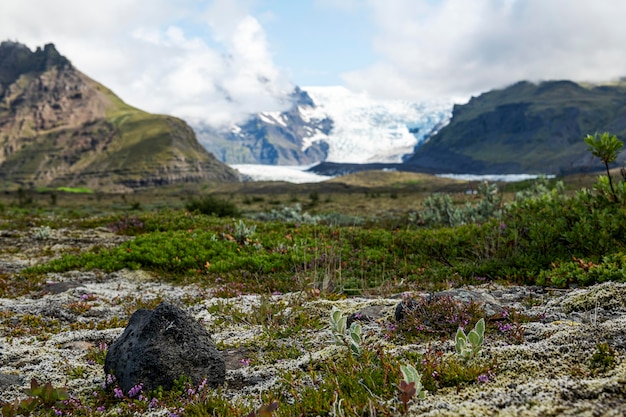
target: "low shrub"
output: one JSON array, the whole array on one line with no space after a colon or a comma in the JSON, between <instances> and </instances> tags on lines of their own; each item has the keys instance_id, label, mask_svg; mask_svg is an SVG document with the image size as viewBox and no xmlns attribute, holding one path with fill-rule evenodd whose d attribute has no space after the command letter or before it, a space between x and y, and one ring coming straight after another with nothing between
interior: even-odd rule
<instances>
[{"instance_id":1,"label":"low shrub","mask_svg":"<svg viewBox=\"0 0 626 417\"><path fill-rule=\"evenodd\" d=\"M214 215L218 217L238 217L242 214L234 203L226 200L221 199L212 195L207 195L197 199L191 199L185 206L186 209L191 212L197 212L206 215Z\"/></svg>"}]
</instances>

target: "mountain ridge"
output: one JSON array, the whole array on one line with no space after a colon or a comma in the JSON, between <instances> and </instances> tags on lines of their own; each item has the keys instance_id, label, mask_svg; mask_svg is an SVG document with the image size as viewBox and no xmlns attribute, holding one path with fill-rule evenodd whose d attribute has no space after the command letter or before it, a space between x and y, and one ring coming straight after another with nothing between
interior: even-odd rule
<instances>
[{"instance_id":1,"label":"mountain ridge","mask_svg":"<svg viewBox=\"0 0 626 417\"><path fill-rule=\"evenodd\" d=\"M454 105L451 121L421 146L404 163L412 169L421 169L427 172L473 174L560 174L595 169L595 164L583 140L587 134L608 131L621 137L626 137L626 87L620 84L612 85L583 85L567 80L536 82L521 81L503 89L492 90L471 99L465 105ZM623 163L626 155L622 152L616 162Z\"/></svg>"},{"instance_id":2,"label":"mountain ridge","mask_svg":"<svg viewBox=\"0 0 626 417\"><path fill-rule=\"evenodd\" d=\"M125 192L140 188L161 185L208 181L239 181L238 173L219 161L198 143L193 131L183 120L169 116L147 113L126 104L110 90L80 72L50 44L33 52L27 47L17 42L0 42L0 181L11 187L85 187L103 190Z\"/></svg>"},{"instance_id":3,"label":"mountain ridge","mask_svg":"<svg viewBox=\"0 0 626 417\"><path fill-rule=\"evenodd\" d=\"M332 120L325 118L306 118L305 113L315 105L309 95L297 86L289 96L290 108L282 112L263 112L252 115L247 121L241 124L232 126L225 130L199 125L193 126L199 139L207 149L222 161L231 164L247 164L251 163L273 165L308 165L324 160L328 153L328 144L324 141L315 139L317 135L323 135L329 133L333 125Z\"/></svg>"}]
</instances>

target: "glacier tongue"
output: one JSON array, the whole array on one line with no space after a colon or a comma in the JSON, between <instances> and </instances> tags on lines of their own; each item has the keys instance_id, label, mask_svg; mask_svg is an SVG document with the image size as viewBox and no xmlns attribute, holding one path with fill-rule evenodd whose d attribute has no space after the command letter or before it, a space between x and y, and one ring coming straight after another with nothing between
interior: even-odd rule
<instances>
[{"instance_id":1,"label":"glacier tongue","mask_svg":"<svg viewBox=\"0 0 626 417\"><path fill-rule=\"evenodd\" d=\"M307 138L303 145L305 149L312 143L319 140L325 140L329 146L327 161L347 163L394 162L402 162L402 157L413 152L415 147L429 137L432 133L445 125L451 118L453 102L449 101L409 102L410 101L373 99L365 93L355 93L340 85L330 87L307 87L303 88L315 103L315 107L298 107L303 120L331 118L334 124L331 132L327 135L319 133Z\"/></svg>"}]
</instances>

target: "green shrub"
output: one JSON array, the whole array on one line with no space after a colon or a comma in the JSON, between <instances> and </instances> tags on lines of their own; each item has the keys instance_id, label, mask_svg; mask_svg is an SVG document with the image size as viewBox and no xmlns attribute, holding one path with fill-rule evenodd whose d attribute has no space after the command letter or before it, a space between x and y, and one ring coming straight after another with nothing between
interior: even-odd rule
<instances>
[{"instance_id":1,"label":"green shrub","mask_svg":"<svg viewBox=\"0 0 626 417\"><path fill-rule=\"evenodd\" d=\"M197 212L206 215L214 215L218 217L239 217L241 214L239 210L235 204L229 201L218 198L212 195L207 195L197 199L191 199L185 206L186 209L191 212Z\"/></svg>"},{"instance_id":2,"label":"green shrub","mask_svg":"<svg viewBox=\"0 0 626 417\"><path fill-rule=\"evenodd\" d=\"M297 223L314 224L319 223L320 217L311 215L307 212L303 212L300 204L296 204L292 207L284 206L279 209L273 209L269 212L265 212L257 214L251 217L259 220L268 221L276 221Z\"/></svg>"},{"instance_id":3,"label":"green shrub","mask_svg":"<svg viewBox=\"0 0 626 417\"><path fill-rule=\"evenodd\" d=\"M474 205L468 202L464 205L456 206L453 202L449 194L435 194L427 198L424 202L424 208L420 214L420 219L425 225L432 226L450 226L454 227L470 223L480 223L492 218L500 216L502 207L502 197L498 192L497 185L484 182L478 186L478 193L480 200Z\"/></svg>"}]
</instances>

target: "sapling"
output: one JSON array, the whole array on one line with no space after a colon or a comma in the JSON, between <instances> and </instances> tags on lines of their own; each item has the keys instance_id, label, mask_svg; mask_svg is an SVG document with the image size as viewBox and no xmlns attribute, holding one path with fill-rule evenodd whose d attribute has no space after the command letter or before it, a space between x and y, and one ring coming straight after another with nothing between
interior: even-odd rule
<instances>
[{"instance_id":1,"label":"sapling","mask_svg":"<svg viewBox=\"0 0 626 417\"><path fill-rule=\"evenodd\" d=\"M482 346L484 340L485 324L484 318L481 318L475 325L473 329L466 335L461 327L458 328L455 338L455 346L457 355L465 360L471 359L477 355Z\"/></svg>"},{"instance_id":2,"label":"sapling","mask_svg":"<svg viewBox=\"0 0 626 417\"><path fill-rule=\"evenodd\" d=\"M587 144L591 153L602 161L605 165L609 184L614 200L618 201L617 194L613 186L613 183L609 168L609 164L616 160L620 149L622 148L623 144L615 135L611 135L607 132L601 133L603 134L587 135L584 139L585 143Z\"/></svg>"}]
</instances>

